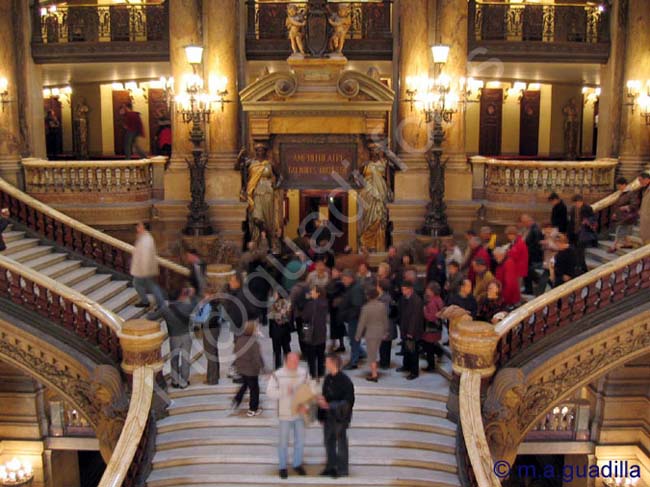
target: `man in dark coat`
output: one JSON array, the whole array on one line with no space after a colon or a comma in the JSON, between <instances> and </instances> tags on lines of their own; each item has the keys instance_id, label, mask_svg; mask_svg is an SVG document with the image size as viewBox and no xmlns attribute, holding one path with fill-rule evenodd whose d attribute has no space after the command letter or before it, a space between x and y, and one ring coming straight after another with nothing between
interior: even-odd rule
<instances>
[{"instance_id":1,"label":"man in dark coat","mask_svg":"<svg viewBox=\"0 0 650 487\"><path fill-rule=\"evenodd\" d=\"M568 228L568 213L566 205L562 200L557 193L554 192L549 195L548 200L552 205L551 220L551 225L556 228L557 228L560 233L566 233Z\"/></svg>"},{"instance_id":2,"label":"man in dark coat","mask_svg":"<svg viewBox=\"0 0 650 487\"><path fill-rule=\"evenodd\" d=\"M342 281L346 289L341 303L338 310L340 319L347 325L347 334L349 339L351 350L350 362L343 368L346 370L353 370L358 368L358 362L362 354L361 343L355 339L361 308L364 303L364 294L361 286L352 270L346 269L342 275Z\"/></svg>"},{"instance_id":3,"label":"man in dark coat","mask_svg":"<svg viewBox=\"0 0 650 487\"><path fill-rule=\"evenodd\" d=\"M538 282L538 277L537 270L542 270L543 258L543 253L541 241L545 239L539 226L531 216L527 214L523 214L520 218L520 222L525 232L525 238L524 240L528 250L528 271L524 280L525 294L533 294L533 283Z\"/></svg>"},{"instance_id":4,"label":"man in dark coat","mask_svg":"<svg viewBox=\"0 0 650 487\"><path fill-rule=\"evenodd\" d=\"M0 252L6 250L6 245L2 236L2 234L6 229L10 223L9 219L10 213L8 208L3 208L0 212Z\"/></svg>"},{"instance_id":5,"label":"man in dark coat","mask_svg":"<svg viewBox=\"0 0 650 487\"><path fill-rule=\"evenodd\" d=\"M413 284L408 281L403 281L401 288L402 295L399 305L399 315L400 331L405 342L403 367L396 369L401 372L408 372L407 380L412 380L418 377L419 373L419 356L417 344L424 332L424 325L423 302L419 295L414 291Z\"/></svg>"},{"instance_id":6,"label":"man in dark coat","mask_svg":"<svg viewBox=\"0 0 650 487\"><path fill-rule=\"evenodd\" d=\"M335 478L349 475L349 461L347 431L352 418L352 412L355 401L355 395L354 386L350 378L341 371L341 360L339 355L332 353L326 359L327 375L323 381L322 396L318 397L319 411L319 418L324 422L324 438L327 456L327 464L321 475Z\"/></svg>"}]
</instances>

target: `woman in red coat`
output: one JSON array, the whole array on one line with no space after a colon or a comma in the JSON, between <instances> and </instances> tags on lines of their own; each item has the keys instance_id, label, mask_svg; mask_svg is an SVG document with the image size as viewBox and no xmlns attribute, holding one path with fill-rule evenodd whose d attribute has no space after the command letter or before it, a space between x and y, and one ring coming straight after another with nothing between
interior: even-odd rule
<instances>
[{"instance_id":1,"label":"woman in red coat","mask_svg":"<svg viewBox=\"0 0 650 487\"><path fill-rule=\"evenodd\" d=\"M528 249L522 236L518 234L516 227L510 225L506 230L506 234L507 238L510 243L510 247L507 253L508 257L513 261L516 269L518 278L523 278L527 276L528 272Z\"/></svg>"},{"instance_id":2,"label":"woman in red coat","mask_svg":"<svg viewBox=\"0 0 650 487\"><path fill-rule=\"evenodd\" d=\"M502 296L504 305L509 306L518 304L521 300L521 295L518 272L517 266L515 261L511 256L506 254L506 251L502 248L496 248L493 254L497 263L496 274L496 279L501 283L502 289Z\"/></svg>"}]
</instances>

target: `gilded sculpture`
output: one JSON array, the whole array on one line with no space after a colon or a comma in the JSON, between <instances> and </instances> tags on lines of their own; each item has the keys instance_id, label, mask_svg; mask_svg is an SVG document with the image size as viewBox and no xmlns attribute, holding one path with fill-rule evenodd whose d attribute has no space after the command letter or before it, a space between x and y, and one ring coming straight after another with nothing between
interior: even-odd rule
<instances>
[{"instance_id":1,"label":"gilded sculpture","mask_svg":"<svg viewBox=\"0 0 650 487\"><path fill-rule=\"evenodd\" d=\"M288 36L291 43L292 53L294 54L305 54L303 39L304 38L303 29L306 24L305 14L304 11L300 11L297 6L293 4L289 4L287 7L287 17L285 23L288 32Z\"/></svg>"},{"instance_id":2,"label":"gilded sculpture","mask_svg":"<svg viewBox=\"0 0 650 487\"><path fill-rule=\"evenodd\" d=\"M386 236L388 221L388 214L387 205L392 199L392 194L388 182L388 172L393 163L387 159L381 145L372 142L369 146L369 160L361 167L360 174L356 175L357 179L357 184L360 188L359 193L359 202L361 206L359 213L361 217L360 224L360 242L362 247L370 251L384 252L386 245Z\"/></svg>"},{"instance_id":3,"label":"gilded sculpture","mask_svg":"<svg viewBox=\"0 0 650 487\"><path fill-rule=\"evenodd\" d=\"M282 228L282 192L279 188L282 179L277 173L277 169L268 157L268 145L264 143L255 143L254 148L256 156L252 159L247 157L245 149L240 150L236 167L242 174L242 192L239 198L248 204L247 212L250 240L259 244L264 235L268 237L277 234L277 230ZM271 246L275 247L278 242L271 242Z\"/></svg>"},{"instance_id":4,"label":"gilded sculpture","mask_svg":"<svg viewBox=\"0 0 650 487\"><path fill-rule=\"evenodd\" d=\"M351 13L351 8L349 4L345 3L339 4L336 12L332 12L328 20L333 30L332 34L329 40L328 49L332 52L342 54L345 43L345 41L352 24Z\"/></svg>"}]
</instances>

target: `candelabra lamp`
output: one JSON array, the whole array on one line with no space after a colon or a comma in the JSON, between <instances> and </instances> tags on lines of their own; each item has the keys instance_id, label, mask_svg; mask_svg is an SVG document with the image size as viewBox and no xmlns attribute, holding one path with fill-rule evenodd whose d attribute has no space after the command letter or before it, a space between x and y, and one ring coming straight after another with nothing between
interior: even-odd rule
<instances>
[{"instance_id":1,"label":"candelabra lamp","mask_svg":"<svg viewBox=\"0 0 650 487\"><path fill-rule=\"evenodd\" d=\"M211 84L212 91L204 90L203 77L197 73L201 63L203 47L197 46L186 46L186 55L189 63L193 69L193 74L186 76L183 93L175 97L176 112L185 124L191 124L189 139L192 144L192 158L186 159L190 173L190 189L191 199L188 218L184 233L191 236L204 236L214 234L208 218L208 206L205 199L205 170L207 163L207 156L202 145L205 141L204 124L210 123L214 104L220 104L222 110L227 101L226 77L215 78L215 82Z\"/></svg>"},{"instance_id":2,"label":"candelabra lamp","mask_svg":"<svg viewBox=\"0 0 650 487\"><path fill-rule=\"evenodd\" d=\"M442 67L446 64L449 52L449 46L439 44L432 47L434 66L434 77L409 77L406 81L406 101L411 104L411 108L417 106L424 116L426 124L431 127L430 135L431 147L427 154L427 158L429 169L429 201L424 225L419 232L424 235L439 237L451 235L451 230L447 222L445 198L445 172L442 145L445 139L445 133L443 125L451 123L454 115L457 111L458 96L451 92L451 79L442 72Z\"/></svg>"},{"instance_id":3,"label":"candelabra lamp","mask_svg":"<svg viewBox=\"0 0 650 487\"><path fill-rule=\"evenodd\" d=\"M22 462L16 458L13 458L12 460L0 466L0 485L4 487L15 486L26 486L31 485L33 478L33 471L31 465L25 462Z\"/></svg>"}]
</instances>

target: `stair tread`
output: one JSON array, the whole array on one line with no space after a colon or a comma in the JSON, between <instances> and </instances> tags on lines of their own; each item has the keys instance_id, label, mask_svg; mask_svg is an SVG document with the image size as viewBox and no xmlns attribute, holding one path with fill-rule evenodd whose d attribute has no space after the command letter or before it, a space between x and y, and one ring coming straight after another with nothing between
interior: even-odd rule
<instances>
[{"instance_id":1,"label":"stair tread","mask_svg":"<svg viewBox=\"0 0 650 487\"><path fill-rule=\"evenodd\" d=\"M279 484L284 484L288 481L280 479L277 474L277 465L233 464L216 464L212 465L194 465L156 469L152 471L147 481L149 487L157 482L172 481L180 482L176 484L159 484L162 485L187 485L209 483L218 485L223 482L228 482L246 485ZM435 480L432 475L432 470L404 467L395 467L388 465L380 464L361 466L351 465L350 476L343 479L331 479L318 476L324 464L313 465L306 464L305 467L310 476L299 478L299 482L308 485L390 485L395 479L417 481L423 482L427 485L452 486L460 486L458 475L442 471L435 471ZM291 484L297 479L293 476ZM351 459L355 455L352 451Z\"/></svg>"},{"instance_id":2,"label":"stair tread","mask_svg":"<svg viewBox=\"0 0 650 487\"><path fill-rule=\"evenodd\" d=\"M76 285L79 281L81 279L92 276L96 272L96 268L92 267L80 267L55 279L63 284L68 286L72 285L73 289L76 289Z\"/></svg>"},{"instance_id":3,"label":"stair tread","mask_svg":"<svg viewBox=\"0 0 650 487\"><path fill-rule=\"evenodd\" d=\"M124 289L128 286L129 282L120 280L110 281L110 282L96 290L88 294L87 297L91 300L96 301L100 303L107 301L113 297L123 289Z\"/></svg>"},{"instance_id":4,"label":"stair tread","mask_svg":"<svg viewBox=\"0 0 650 487\"><path fill-rule=\"evenodd\" d=\"M35 246L7 255L14 260L21 262L28 260L34 259L43 255L49 253L53 250L53 246Z\"/></svg>"},{"instance_id":5,"label":"stair tread","mask_svg":"<svg viewBox=\"0 0 650 487\"><path fill-rule=\"evenodd\" d=\"M94 290L97 286L110 281L112 276L109 274L93 274L87 278L77 283L72 286L73 289L84 294L90 289Z\"/></svg>"},{"instance_id":6,"label":"stair tread","mask_svg":"<svg viewBox=\"0 0 650 487\"><path fill-rule=\"evenodd\" d=\"M198 445L217 444L221 445L252 444L263 444L276 445L276 427L242 428L232 426L219 428L219 435L215 435L214 431L206 428L187 429L165 433L159 433L156 438L156 446L159 451L186 445ZM456 442L455 438L442 434L419 431L380 429L375 430L367 429L356 429L352 428L348 432L349 441L351 445L401 444L407 441L412 444L415 442L428 445L430 448L451 453L455 452ZM306 444L322 444L322 431L318 428L306 428Z\"/></svg>"},{"instance_id":7,"label":"stair tread","mask_svg":"<svg viewBox=\"0 0 650 487\"><path fill-rule=\"evenodd\" d=\"M24 237L26 232L22 231L4 231L2 234L3 240L7 243L13 242L13 241L21 239Z\"/></svg>"},{"instance_id":8,"label":"stair tread","mask_svg":"<svg viewBox=\"0 0 650 487\"><path fill-rule=\"evenodd\" d=\"M63 253L51 253L25 262L22 264L28 267L37 270L39 270L51 265L64 261L68 256L67 254Z\"/></svg>"},{"instance_id":9,"label":"stair tread","mask_svg":"<svg viewBox=\"0 0 650 487\"><path fill-rule=\"evenodd\" d=\"M37 238L24 238L15 240L6 243L6 248L4 252L7 254L11 254L12 251L16 251L16 249L21 249L21 250L32 247L37 246L40 240Z\"/></svg>"},{"instance_id":10,"label":"stair tread","mask_svg":"<svg viewBox=\"0 0 650 487\"><path fill-rule=\"evenodd\" d=\"M59 273L71 271L76 268L80 267L82 262L77 260L65 260L51 266L44 268L40 270L41 273L50 277Z\"/></svg>"},{"instance_id":11,"label":"stair tread","mask_svg":"<svg viewBox=\"0 0 650 487\"><path fill-rule=\"evenodd\" d=\"M132 288L127 288L122 291L113 297L103 303L103 306L113 312L117 312L136 301L138 296L136 291Z\"/></svg>"},{"instance_id":12,"label":"stair tread","mask_svg":"<svg viewBox=\"0 0 650 487\"><path fill-rule=\"evenodd\" d=\"M197 445L171 450L156 452L153 461L155 469L156 463L162 468L162 463L173 461L186 461L193 460L192 464L233 463L245 463L254 462L258 464L277 464L277 444L268 445L229 445L227 449L220 445ZM378 458L387 458L440 464L448 467L452 471L456 470L457 463L455 454L387 445L367 445L357 449L351 459L351 465L366 465L375 463ZM305 446L305 458L308 463L325 463L325 453L322 442ZM271 437L276 440L277 433Z\"/></svg>"},{"instance_id":13,"label":"stair tread","mask_svg":"<svg viewBox=\"0 0 650 487\"><path fill-rule=\"evenodd\" d=\"M129 320L139 318L144 315L146 310L143 308L139 308L133 305L128 305L123 309L118 312L119 316L126 321Z\"/></svg>"}]
</instances>

